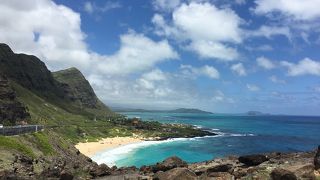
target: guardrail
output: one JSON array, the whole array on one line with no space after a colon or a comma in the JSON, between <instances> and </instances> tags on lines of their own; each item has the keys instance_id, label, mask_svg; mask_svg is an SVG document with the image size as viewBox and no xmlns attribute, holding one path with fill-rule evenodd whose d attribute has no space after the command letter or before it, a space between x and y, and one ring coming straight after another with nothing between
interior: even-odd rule
<instances>
[{"instance_id":1,"label":"guardrail","mask_svg":"<svg viewBox=\"0 0 320 180\"><path fill-rule=\"evenodd\" d=\"M44 127L43 125L21 125L17 126L6 126L2 128L0 128L0 135L9 136L22 134L36 132L40 131L45 128Z\"/></svg>"}]
</instances>

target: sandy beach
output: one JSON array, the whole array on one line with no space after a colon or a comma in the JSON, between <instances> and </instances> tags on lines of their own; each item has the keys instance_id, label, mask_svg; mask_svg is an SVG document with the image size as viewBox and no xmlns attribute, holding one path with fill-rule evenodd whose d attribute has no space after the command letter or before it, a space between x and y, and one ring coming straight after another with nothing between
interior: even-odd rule
<instances>
[{"instance_id":1,"label":"sandy beach","mask_svg":"<svg viewBox=\"0 0 320 180\"><path fill-rule=\"evenodd\" d=\"M91 157L95 154L101 151L102 151L115 148L126 145L134 143L136 143L144 141L142 138L136 137L116 137L112 138L104 138L101 140L97 142L93 142L79 143L75 146L81 153L89 157Z\"/></svg>"}]
</instances>

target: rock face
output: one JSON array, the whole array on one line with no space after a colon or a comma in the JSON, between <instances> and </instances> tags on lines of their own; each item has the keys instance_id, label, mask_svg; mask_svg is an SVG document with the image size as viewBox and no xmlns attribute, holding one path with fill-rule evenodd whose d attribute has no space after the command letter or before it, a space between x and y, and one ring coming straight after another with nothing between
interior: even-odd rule
<instances>
[{"instance_id":1,"label":"rock face","mask_svg":"<svg viewBox=\"0 0 320 180\"><path fill-rule=\"evenodd\" d=\"M0 124L5 124L14 125L16 122L21 121L27 121L30 117L29 113L27 111L26 107L22 106L24 105L18 101L14 92L10 86L8 80L5 76L0 74Z\"/></svg>"},{"instance_id":2,"label":"rock face","mask_svg":"<svg viewBox=\"0 0 320 180\"><path fill-rule=\"evenodd\" d=\"M318 146L318 149L314 158L314 161L315 169L318 170L320 169L320 146Z\"/></svg>"},{"instance_id":3,"label":"rock face","mask_svg":"<svg viewBox=\"0 0 320 180\"><path fill-rule=\"evenodd\" d=\"M21 54L16 54L12 51L8 45L0 43L0 71L4 74L10 79L14 81L24 87L36 93L40 96L45 97L50 97L53 95L60 97L63 97L63 91L56 86L56 82L53 77L51 73L47 68L45 64L36 57L31 55Z\"/></svg>"},{"instance_id":4,"label":"rock face","mask_svg":"<svg viewBox=\"0 0 320 180\"><path fill-rule=\"evenodd\" d=\"M165 172L162 172L162 171L155 174L154 179L163 180L196 180L197 178L197 177L193 172L186 168L176 168Z\"/></svg>"},{"instance_id":5,"label":"rock face","mask_svg":"<svg viewBox=\"0 0 320 180\"><path fill-rule=\"evenodd\" d=\"M10 82L14 82L14 86L20 87L20 89L26 89L50 104L54 105L74 114L79 114L87 116L91 119L96 118L103 118L110 115L114 115L111 110L98 99L89 83L77 68L72 68L54 73L51 73L43 62L35 56L23 54L17 54L12 51L8 45L0 43L0 74L5 75ZM9 115L7 116L11 116L8 109L13 109L11 105L5 105L0 107L3 111L8 111ZM11 98L12 94L8 94L12 91L2 92L1 96L5 96ZM17 111L21 111L18 107L14 107ZM19 115L23 120L24 116L14 113ZM16 93L18 97L21 94ZM23 103L28 104L25 102L21 102ZM20 90L24 92L25 90Z\"/></svg>"},{"instance_id":6,"label":"rock face","mask_svg":"<svg viewBox=\"0 0 320 180\"><path fill-rule=\"evenodd\" d=\"M268 161L268 158L264 155L249 155L245 156L240 156L239 159L240 162L248 166L256 166L266 161Z\"/></svg>"},{"instance_id":7,"label":"rock face","mask_svg":"<svg viewBox=\"0 0 320 180\"><path fill-rule=\"evenodd\" d=\"M104 108L110 112L109 108L100 102L89 83L78 69L74 68L69 68L69 69L58 71L53 73L54 78L59 82L61 87L68 98L82 108Z\"/></svg>"}]
</instances>

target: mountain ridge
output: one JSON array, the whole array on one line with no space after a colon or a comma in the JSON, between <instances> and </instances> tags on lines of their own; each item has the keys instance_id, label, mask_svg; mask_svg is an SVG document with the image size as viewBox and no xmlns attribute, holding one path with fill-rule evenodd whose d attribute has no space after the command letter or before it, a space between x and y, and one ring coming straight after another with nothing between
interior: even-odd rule
<instances>
[{"instance_id":1,"label":"mountain ridge","mask_svg":"<svg viewBox=\"0 0 320 180\"><path fill-rule=\"evenodd\" d=\"M208 114L214 114L214 113L194 108L179 108L171 110L150 110L142 109L126 108L119 108L111 107L111 109L117 112L154 112L171 113L191 113Z\"/></svg>"}]
</instances>

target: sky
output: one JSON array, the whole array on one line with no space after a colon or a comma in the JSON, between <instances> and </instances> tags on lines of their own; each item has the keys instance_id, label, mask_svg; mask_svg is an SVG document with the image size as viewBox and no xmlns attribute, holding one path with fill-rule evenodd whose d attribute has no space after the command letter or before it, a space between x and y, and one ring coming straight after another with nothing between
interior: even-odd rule
<instances>
[{"instance_id":1,"label":"sky","mask_svg":"<svg viewBox=\"0 0 320 180\"><path fill-rule=\"evenodd\" d=\"M91 84L99 98L109 106L118 107L156 109L197 108L218 113L239 113L253 110L276 114L309 115L320 115L320 10L320 0L236 0L232 1L222 0L26 0L1 0L0 9L0 42L7 43L15 52L35 55L45 62L48 68L52 71L73 67L80 69Z\"/></svg>"}]
</instances>

